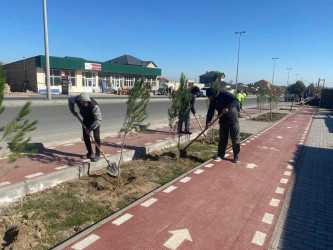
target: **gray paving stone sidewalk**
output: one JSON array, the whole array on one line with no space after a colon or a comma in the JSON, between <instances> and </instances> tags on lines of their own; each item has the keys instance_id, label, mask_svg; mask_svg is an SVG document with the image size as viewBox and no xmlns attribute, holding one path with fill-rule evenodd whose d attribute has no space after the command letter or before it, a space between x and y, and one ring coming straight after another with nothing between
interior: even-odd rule
<instances>
[{"instance_id":1,"label":"gray paving stone sidewalk","mask_svg":"<svg viewBox=\"0 0 333 250\"><path fill-rule=\"evenodd\" d=\"M279 242L278 249L333 249L333 115L332 110L318 109L313 121L308 137L305 144L299 161L295 169L295 183L293 191L291 194L289 206L285 210L285 220L282 228L281 237Z\"/></svg>"}]
</instances>

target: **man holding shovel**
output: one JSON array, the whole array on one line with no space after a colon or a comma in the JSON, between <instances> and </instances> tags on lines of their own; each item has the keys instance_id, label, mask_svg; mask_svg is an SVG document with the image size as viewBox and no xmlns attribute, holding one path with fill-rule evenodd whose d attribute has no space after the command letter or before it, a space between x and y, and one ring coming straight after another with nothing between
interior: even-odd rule
<instances>
[{"instance_id":1,"label":"man holding shovel","mask_svg":"<svg viewBox=\"0 0 333 250\"><path fill-rule=\"evenodd\" d=\"M69 108L73 115L75 116L79 115L75 111L75 103L79 109L81 115L83 119L83 123L86 128L82 127L83 131L83 136L86 148L87 148L88 153L82 158L87 159L92 159L93 162L97 162L100 157L100 150L96 145L96 153L93 159L93 153L89 134L92 132L96 143L100 146L101 145L100 136L100 124L102 120L100 109L97 103L94 99L89 97L88 93L81 93L80 95L71 97L68 100Z\"/></svg>"},{"instance_id":2,"label":"man holding shovel","mask_svg":"<svg viewBox=\"0 0 333 250\"><path fill-rule=\"evenodd\" d=\"M206 129L210 128L210 123L213 117L215 109L218 111L218 115L222 115L219 121L220 126L219 131L219 135L218 154L213 158L216 160L221 160L224 156L228 141L229 133L232 141L232 145L234 157L233 163L239 163L240 143L240 131L238 117L238 112L237 107L239 104L239 100L233 95L227 91L219 91L213 88L206 89L206 95L210 101L209 109L208 109L206 121Z\"/></svg>"}]
</instances>

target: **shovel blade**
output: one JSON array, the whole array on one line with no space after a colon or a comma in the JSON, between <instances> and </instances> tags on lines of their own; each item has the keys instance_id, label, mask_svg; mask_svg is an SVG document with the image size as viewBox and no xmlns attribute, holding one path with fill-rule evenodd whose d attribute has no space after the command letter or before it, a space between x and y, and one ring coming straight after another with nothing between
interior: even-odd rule
<instances>
[{"instance_id":1,"label":"shovel blade","mask_svg":"<svg viewBox=\"0 0 333 250\"><path fill-rule=\"evenodd\" d=\"M118 176L118 168L116 163L114 161L113 163L108 165L106 168L106 169L111 176L116 177Z\"/></svg>"}]
</instances>

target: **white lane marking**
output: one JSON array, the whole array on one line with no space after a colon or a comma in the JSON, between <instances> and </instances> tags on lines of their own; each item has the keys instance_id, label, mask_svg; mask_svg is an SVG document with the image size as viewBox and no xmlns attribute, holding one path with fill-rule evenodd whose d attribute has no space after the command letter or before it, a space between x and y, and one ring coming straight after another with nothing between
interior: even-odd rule
<instances>
[{"instance_id":1,"label":"white lane marking","mask_svg":"<svg viewBox=\"0 0 333 250\"><path fill-rule=\"evenodd\" d=\"M249 141L245 141L248 143L252 142L248 140Z\"/></svg>"},{"instance_id":2,"label":"white lane marking","mask_svg":"<svg viewBox=\"0 0 333 250\"><path fill-rule=\"evenodd\" d=\"M244 146L247 144L245 143L240 144L243 146Z\"/></svg>"},{"instance_id":3,"label":"white lane marking","mask_svg":"<svg viewBox=\"0 0 333 250\"><path fill-rule=\"evenodd\" d=\"M184 177L184 178L180 180L180 182L185 183L191 180L191 177Z\"/></svg>"},{"instance_id":4,"label":"white lane marking","mask_svg":"<svg viewBox=\"0 0 333 250\"><path fill-rule=\"evenodd\" d=\"M263 246L264 243L267 235L266 234L259 231L256 231L256 232L252 240L252 243L257 244L255 245Z\"/></svg>"},{"instance_id":5,"label":"white lane marking","mask_svg":"<svg viewBox=\"0 0 333 250\"><path fill-rule=\"evenodd\" d=\"M279 194L283 194L284 192L284 188L277 187L275 193Z\"/></svg>"},{"instance_id":6,"label":"white lane marking","mask_svg":"<svg viewBox=\"0 0 333 250\"><path fill-rule=\"evenodd\" d=\"M144 144L146 145L151 145L153 143L149 142L147 143Z\"/></svg>"},{"instance_id":7,"label":"white lane marking","mask_svg":"<svg viewBox=\"0 0 333 250\"><path fill-rule=\"evenodd\" d=\"M287 168L287 169L291 169L292 171L293 167L292 165L288 165Z\"/></svg>"},{"instance_id":8,"label":"white lane marking","mask_svg":"<svg viewBox=\"0 0 333 250\"><path fill-rule=\"evenodd\" d=\"M265 213L264 218L263 216L262 222L269 224L272 224L274 217L274 215L269 213Z\"/></svg>"},{"instance_id":9,"label":"white lane marking","mask_svg":"<svg viewBox=\"0 0 333 250\"><path fill-rule=\"evenodd\" d=\"M0 182L0 188L2 186L9 185L11 183L7 181L5 182Z\"/></svg>"},{"instance_id":10,"label":"white lane marking","mask_svg":"<svg viewBox=\"0 0 333 250\"><path fill-rule=\"evenodd\" d=\"M256 138L250 138L250 140L254 140Z\"/></svg>"},{"instance_id":11,"label":"white lane marking","mask_svg":"<svg viewBox=\"0 0 333 250\"><path fill-rule=\"evenodd\" d=\"M188 229L181 229L179 230L169 231L169 233L173 234L163 245L168 248L174 250L175 250L181 245L183 241L187 240L192 241L192 239Z\"/></svg>"},{"instance_id":12,"label":"white lane marking","mask_svg":"<svg viewBox=\"0 0 333 250\"><path fill-rule=\"evenodd\" d=\"M213 166L214 166L214 164L210 164L212 163L206 165L203 167L210 168ZM220 160L219 159L219 161L220 161Z\"/></svg>"},{"instance_id":13,"label":"white lane marking","mask_svg":"<svg viewBox=\"0 0 333 250\"><path fill-rule=\"evenodd\" d=\"M200 174L205 171L201 169L199 169L195 171L194 174Z\"/></svg>"},{"instance_id":14,"label":"white lane marking","mask_svg":"<svg viewBox=\"0 0 333 250\"><path fill-rule=\"evenodd\" d=\"M41 172L39 172L37 173L25 176L27 178L31 178L39 176L45 174Z\"/></svg>"},{"instance_id":15,"label":"white lane marking","mask_svg":"<svg viewBox=\"0 0 333 250\"><path fill-rule=\"evenodd\" d=\"M294 164L295 162L296 161L292 159L289 163L290 163Z\"/></svg>"},{"instance_id":16,"label":"white lane marking","mask_svg":"<svg viewBox=\"0 0 333 250\"><path fill-rule=\"evenodd\" d=\"M220 159L216 160L213 161L217 162L221 162L222 160L223 159Z\"/></svg>"},{"instance_id":17,"label":"white lane marking","mask_svg":"<svg viewBox=\"0 0 333 250\"><path fill-rule=\"evenodd\" d=\"M256 164L252 163L248 163L246 167L247 168L254 169L252 168L258 167Z\"/></svg>"},{"instance_id":18,"label":"white lane marking","mask_svg":"<svg viewBox=\"0 0 333 250\"><path fill-rule=\"evenodd\" d=\"M162 142L164 140L156 140L156 142Z\"/></svg>"},{"instance_id":19,"label":"white lane marking","mask_svg":"<svg viewBox=\"0 0 333 250\"><path fill-rule=\"evenodd\" d=\"M276 138L280 139L284 138L282 136L277 136Z\"/></svg>"},{"instance_id":20,"label":"white lane marking","mask_svg":"<svg viewBox=\"0 0 333 250\"><path fill-rule=\"evenodd\" d=\"M64 169L70 167L68 165L64 165L62 166L57 167L54 169L59 170Z\"/></svg>"},{"instance_id":21,"label":"white lane marking","mask_svg":"<svg viewBox=\"0 0 333 250\"><path fill-rule=\"evenodd\" d=\"M225 157L227 157L231 154L225 154Z\"/></svg>"},{"instance_id":22,"label":"white lane marking","mask_svg":"<svg viewBox=\"0 0 333 250\"><path fill-rule=\"evenodd\" d=\"M83 240L77 243L70 248L77 250L81 250L87 247L99 239L100 237L94 234L92 234Z\"/></svg>"},{"instance_id":23,"label":"white lane marking","mask_svg":"<svg viewBox=\"0 0 333 250\"><path fill-rule=\"evenodd\" d=\"M284 175L289 176L291 175L291 172L290 171L286 171L285 170Z\"/></svg>"},{"instance_id":24,"label":"white lane marking","mask_svg":"<svg viewBox=\"0 0 333 250\"><path fill-rule=\"evenodd\" d=\"M270 206L277 207L279 206L280 201L281 200L272 198L269 204Z\"/></svg>"},{"instance_id":25,"label":"white lane marking","mask_svg":"<svg viewBox=\"0 0 333 250\"><path fill-rule=\"evenodd\" d=\"M67 147L68 146L75 145L72 143L67 144L63 145L63 146Z\"/></svg>"},{"instance_id":26,"label":"white lane marking","mask_svg":"<svg viewBox=\"0 0 333 250\"><path fill-rule=\"evenodd\" d=\"M54 149L56 147L50 147L47 149Z\"/></svg>"},{"instance_id":27,"label":"white lane marking","mask_svg":"<svg viewBox=\"0 0 333 250\"><path fill-rule=\"evenodd\" d=\"M280 183L287 184L288 183L288 179L282 178L281 177Z\"/></svg>"},{"instance_id":28,"label":"white lane marking","mask_svg":"<svg viewBox=\"0 0 333 250\"><path fill-rule=\"evenodd\" d=\"M90 160L88 159L84 159L86 160L82 160L82 162L90 162Z\"/></svg>"},{"instance_id":29,"label":"white lane marking","mask_svg":"<svg viewBox=\"0 0 333 250\"><path fill-rule=\"evenodd\" d=\"M171 139L171 137L167 137L166 139Z\"/></svg>"},{"instance_id":30,"label":"white lane marking","mask_svg":"<svg viewBox=\"0 0 333 250\"><path fill-rule=\"evenodd\" d=\"M155 202L159 200L155 198L151 198L146 201L140 204L140 205L144 207L148 207L155 203Z\"/></svg>"},{"instance_id":31,"label":"white lane marking","mask_svg":"<svg viewBox=\"0 0 333 250\"><path fill-rule=\"evenodd\" d=\"M133 217L134 216L128 213L125 214L114 221L111 223L116 225L118 226L122 224Z\"/></svg>"},{"instance_id":32,"label":"white lane marking","mask_svg":"<svg viewBox=\"0 0 333 250\"><path fill-rule=\"evenodd\" d=\"M162 192L169 193L176 189L178 187L172 186L170 186L164 190L162 190L164 191Z\"/></svg>"},{"instance_id":33,"label":"white lane marking","mask_svg":"<svg viewBox=\"0 0 333 250\"><path fill-rule=\"evenodd\" d=\"M293 127L287 127L289 129Z\"/></svg>"}]
</instances>

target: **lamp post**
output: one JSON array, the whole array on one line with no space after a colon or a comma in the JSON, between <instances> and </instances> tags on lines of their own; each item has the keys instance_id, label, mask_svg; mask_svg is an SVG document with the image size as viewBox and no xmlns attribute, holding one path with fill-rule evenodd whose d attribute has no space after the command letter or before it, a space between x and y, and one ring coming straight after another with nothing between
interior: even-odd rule
<instances>
[{"instance_id":1,"label":"lamp post","mask_svg":"<svg viewBox=\"0 0 333 250\"><path fill-rule=\"evenodd\" d=\"M295 74L296 78L296 82L297 82L297 78L299 74Z\"/></svg>"},{"instance_id":2,"label":"lamp post","mask_svg":"<svg viewBox=\"0 0 333 250\"><path fill-rule=\"evenodd\" d=\"M237 94L238 75L239 62L240 48L240 42L241 34L247 33L245 32L247 31L243 31L239 32L235 32L235 34L239 34L239 40L238 55L237 66L236 81L236 86L235 90Z\"/></svg>"},{"instance_id":3,"label":"lamp post","mask_svg":"<svg viewBox=\"0 0 333 250\"><path fill-rule=\"evenodd\" d=\"M26 80L26 64L25 57L23 57L23 61L24 65L23 64L24 68L24 80Z\"/></svg>"},{"instance_id":4,"label":"lamp post","mask_svg":"<svg viewBox=\"0 0 333 250\"><path fill-rule=\"evenodd\" d=\"M287 68L288 72L287 85L288 87L289 85L289 76L290 70L293 68Z\"/></svg>"},{"instance_id":5,"label":"lamp post","mask_svg":"<svg viewBox=\"0 0 333 250\"><path fill-rule=\"evenodd\" d=\"M276 59L280 59L276 57L275 58L271 58L274 60L273 72L272 79L272 84L273 86L274 77L275 65L275 61Z\"/></svg>"},{"instance_id":6,"label":"lamp post","mask_svg":"<svg viewBox=\"0 0 333 250\"><path fill-rule=\"evenodd\" d=\"M47 0L42 0L43 2L43 11L44 29L44 37L45 49L46 67L46 74L47 100L51 100L51 96L50 81L50 69L49 56L48 37L47 20L46 1Z\"/></svg>"}]
</instances>

